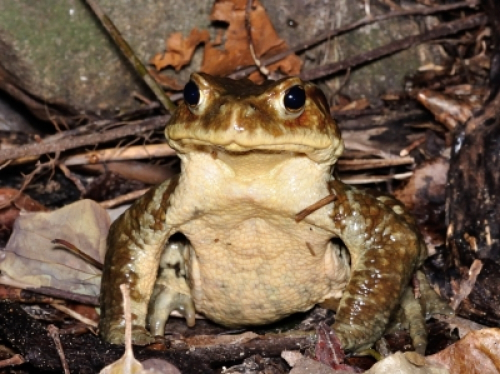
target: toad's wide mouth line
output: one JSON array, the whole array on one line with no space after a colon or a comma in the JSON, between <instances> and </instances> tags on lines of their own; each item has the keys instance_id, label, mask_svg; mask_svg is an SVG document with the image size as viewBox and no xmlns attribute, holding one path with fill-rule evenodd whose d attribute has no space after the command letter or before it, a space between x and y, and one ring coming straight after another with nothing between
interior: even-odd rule
<instances>
[{"instance_id":1,"label":"toad's wide mouth line","mask_svg":"<svg viewBox=\"0 0 500 374\"><path fill-rule=\"evenodd\" d=\"M234 141L230 142L218 143L192 138L185 138L177 140L170 140L173 144L173 148L190 149L198 149L209 148L213 150L217 150L235 154L242 153L256 152L269 153L291 152L304 153L308 153L325 150L331 147L331 144L324 146L320 146L316 147L311 145L298 142L296 143L268 143L264 142L243 144Z\"/></svg>"}]
</instances>

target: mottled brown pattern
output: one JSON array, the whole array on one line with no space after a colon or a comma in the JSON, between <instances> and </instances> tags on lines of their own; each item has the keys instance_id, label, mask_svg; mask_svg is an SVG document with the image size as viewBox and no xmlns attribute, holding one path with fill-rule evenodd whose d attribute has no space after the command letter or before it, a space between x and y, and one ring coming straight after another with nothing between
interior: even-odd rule
<instances>
[{"instance_id":1,"label":"mottled brown pattern","mask_svg":"<svg viewBox=\"0 0 500 374\"><path fill-rule=\"evenodd\" d=\"M132 300L144 300L143 290L136 287L139 275L135 272L134 263L137 251L130 247L141 248L141 233L145 230L142 226L144 214L151 214L154 218L155 225L148 225L150 229L163 231L164 227L163 223L168 205L168 198L174 190L178 182L178 176L167 181L155 188L151 188L143 197L139 199L121 216L114 222L110 228L107 240L107 250L105 260L106 265L103 272L100 298L101 310L99 329L103 336L110 336L112 329L124 327L122 298L119 285L128 283ZM158 206L152 204L157 193L162 193L161 202ZM137 319L138 315L133 315L133 320ZM151 272L157 272L155 267ZM158 243L159 247L163 243Z\"/></svg>"},{"instance_id":2,"label":"mottled brown pattern","mask_svg":"<svg viewBox=\"0 0 500 374\"><path fill-rule=\"evenodd\" d=\"M398 219L398 215L391 212L391 208L401 203L390 197L376 198L338 181L333 181L330 185L339 197L335 203L332 215L341 232L340 237L352 253L357 252L359 257L352 265L353 270L350 280L341 300L334 328L341 338L344 347L348 349L354 347L360 348L367 347L380 338L384 331L391 315L399 305L404 293L409 286L411 277L426 255L426 248L419 233L414 227L412 219L404 220ZM356 228L350 222L355 211L363 218ZM361 235L366 236L361 242L356 238ZM370 218L370 225L365 225L368 217ZM352 210L356 205L360 208ZM407 213L403 218L408 218Z\"/></svg>"},{"instance_id":3,"label":"mottled brown pattern","mask_svg":"<svg viewBox=\"0 0 500 374\"><path fill-rule=\"evenodd\" d=\"M302 81L298 78L284 78L278 81L269 81L262 85L257 85L247 80L239 81L223 78L219 80L206 74L200 73L192 75L192 80L197 83L210 105L204 106L195 114L186 103L181 102L178 108L167 125L166 130L167 139L176 140L193 137L204 141L207 134L211 134L212 141L217 133L226 133L234 124L232 116L237 114L237 125L245 136L252 136L257 130L263 132L255 135L256 144L263 141L262 136L268 136L270 140L295 133L299 136L309 133L315 137L321 135L334 139L341 138L335 123L328 114L326 99L321 90L311 83ZM283 92L295 85L301 85L305 88L307 98L306 105L302 114L296 118L284 118L282 113L273 107L274 101L282 99ZM251 116L245 115L245 109L253 109Z\"/></svg>"}]
</instances>

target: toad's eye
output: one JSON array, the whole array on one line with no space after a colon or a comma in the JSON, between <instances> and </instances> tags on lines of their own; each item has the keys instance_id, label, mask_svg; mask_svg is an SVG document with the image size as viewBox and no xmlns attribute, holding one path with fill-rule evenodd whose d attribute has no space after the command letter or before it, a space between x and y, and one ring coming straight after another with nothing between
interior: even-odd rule
<instances>
[{"instance_id":1,"label":"toad's eye","mask_svg":"<svg viewBox=\"0 0 500 374\"><path fill-rule=\"evenodd\" d=\"M288 111L295 112L300 110L305 105L306 97L305 91L303 87L304 86L296 85L286 91L283 100L284 106Z\"/></svg>"},{"instance_id":2,"label":"toad's eye","mask_svg":"<svg viewBox=\"0 0 500 374\"><path fill-rule=\"evenodd\" d=\"M185 86L183 92L184 99L186 103L190 106L195 106L199 104L200 100L200 92L199 88L196 83L192 82L194 81L189 81Z\"/></svg>"}]
</instances>

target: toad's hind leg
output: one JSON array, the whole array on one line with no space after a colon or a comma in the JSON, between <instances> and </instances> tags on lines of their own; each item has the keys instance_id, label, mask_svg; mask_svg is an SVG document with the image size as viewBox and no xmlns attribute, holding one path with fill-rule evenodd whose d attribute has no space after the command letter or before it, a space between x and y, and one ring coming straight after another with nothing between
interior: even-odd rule
<instances>
[{"instance_id":1,"label":"toad's hind leg","mask_svg":"<svg viewBox=\"0 0 500 374\"><path fill-rule=\"evenodd\" d=\"M154 336L164 336L165 326L171 312L175 310L179 312L185 317L187 325L191 327L195 325L195 308L187 281L186 263L189 255L189 244L183 241L171 240L166 246L160 260L158 275L149 305L148 319L150 332Z\"/></svg>"}]
</instances>

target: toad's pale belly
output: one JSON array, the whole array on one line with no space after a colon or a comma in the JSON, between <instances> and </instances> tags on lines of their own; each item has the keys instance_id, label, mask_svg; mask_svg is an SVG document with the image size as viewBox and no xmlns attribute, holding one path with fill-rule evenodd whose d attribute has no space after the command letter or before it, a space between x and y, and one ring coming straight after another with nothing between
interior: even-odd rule
<instances>
[{"instance_id":1,"label":"toad's pale belly","mask_svg":"<svg viewBox=\"0 0 500 374\"><path fill-rule=\"evenodd\" d=\"M349 274L349 265L335 253L336 249L330 242L331 233L305 223L297 223L291 219L286 223L281 216L279 220L272 217L260 218L250 218L243 221L229 218L226 222L210 223L210 216L189 223L180 229L191 242L192 248L188 268L191 293L197 310L216 322L232 326L268 323L275 321L295 312L307 310L317 303L332 297L340 298Z\"/></svg>"}]
</instances>

